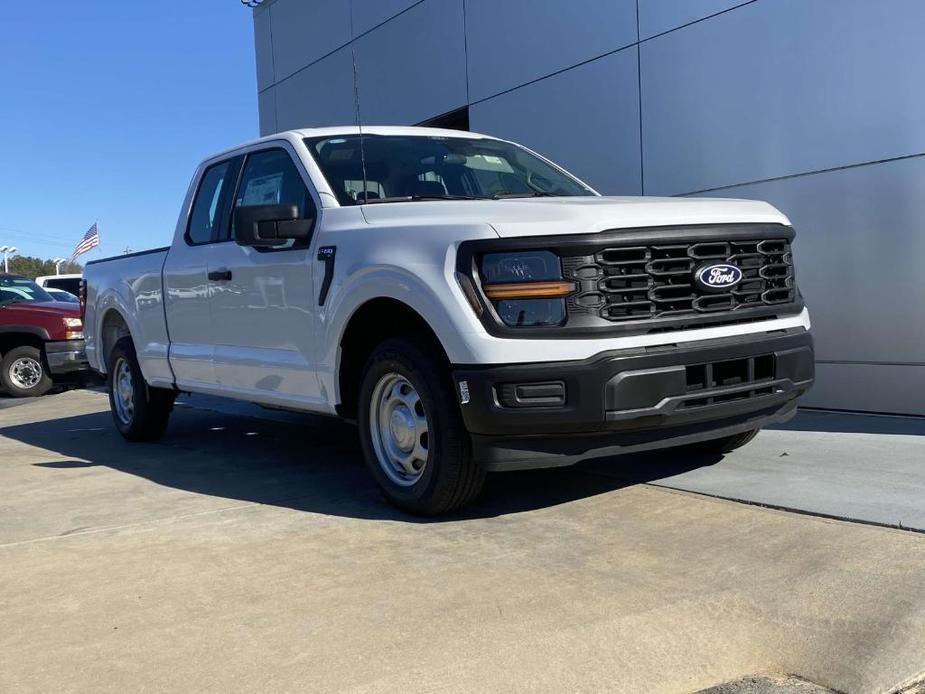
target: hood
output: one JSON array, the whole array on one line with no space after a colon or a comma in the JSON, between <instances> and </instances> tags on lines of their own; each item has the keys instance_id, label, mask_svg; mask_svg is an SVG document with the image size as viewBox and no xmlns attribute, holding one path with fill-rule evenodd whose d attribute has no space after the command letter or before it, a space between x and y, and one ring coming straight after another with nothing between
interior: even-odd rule
<instances>
[{"instance_id":1,"label":"hood","mask_svg":"<svg viewBox=\"0 0 925 694\"><path fill-rule=\"evenodd\" d=\"M501 200L427 201L365 205L361 208L368 223L373 225L402 226L478 223L490 224L501 237L594 233L610 229L681 225L748 223L773 223L789 225L789 220L768 203L750 200L717 198L596 197L522 198Z\"/></svg>"},{"instance_id":2,"label":"hood","mask_svg":"<svg viewBox=\"0 0 925 694\"><path fill-rule=\"evenodd\" d=\"M61 302L21 302L12 304L5 304L2 309L9 315L15 313L22 315L29 314L36 315L34 314L50 315L64 317L81 317L81 311L78 304L72 304Z\"/></svg>"}]
</instances>

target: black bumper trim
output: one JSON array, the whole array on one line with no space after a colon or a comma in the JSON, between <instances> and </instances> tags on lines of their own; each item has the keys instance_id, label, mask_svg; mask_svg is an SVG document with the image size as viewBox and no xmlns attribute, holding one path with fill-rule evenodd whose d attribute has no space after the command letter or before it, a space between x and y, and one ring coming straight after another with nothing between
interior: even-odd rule
<instances>
[{"instance_id":1,"label":"black bumper trim","mask_svg":"<svg viewBox=\"0 0 925 694\"><path fill-rule=\"evenodd\" d=\"M590 439L602 437L594 448L633 449L660 447L663 439L701 435L703 440L720 436L741 417L753 429L774 421L794 406L793 401L813 384L814 375L812 335L801 329L636 350L604 353L584 361L478 367L458 366L452 372L457 385L463 380L468 384L469 402L461 406L464 422L476 445L477 457L482 463L502 462L487 449L551 451L561 447L554 442L575 437L584 448ZM498 390L511 385L554 380L566 383L565 405L550 407L503 407ZM713 363L719 372L724 365L741 360L753 376L746 379L715 379L700 389L691 388L689 370ZM754 374L757 360L773 360L774 372ZM642 434L642 440L604 440L619 434Z\"/></svg>"},{"instance_id":2,"label":"black bumper trim","mask_svg":"<svg viewBox=\"0 0 925 694\"><path fill-rule=\"evenodd\" d=\"M796 413L796 403L789 402L780 407L731 418L681 427L668 427L637 432L549 437L497 437L472 435L473 458L485 469L491 471L510 471L567 466L586 460L643 452L692 444L750 431L790 420Z\"/></svg>"}]
</instances>

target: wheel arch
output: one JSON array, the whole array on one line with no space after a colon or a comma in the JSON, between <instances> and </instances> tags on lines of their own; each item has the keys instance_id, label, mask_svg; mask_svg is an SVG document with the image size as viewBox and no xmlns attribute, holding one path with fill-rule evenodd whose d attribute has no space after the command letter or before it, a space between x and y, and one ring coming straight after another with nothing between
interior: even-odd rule
<instances>
[{"instance_id":1,"label":"wheel arch","mask_svg":"<svg viewBox=\"0 0 925 694\"><path fill-rule=\"evenodd\" d=\"M124 337L132 339L132 334L127 321L121 312L117 308L109 307L103 314L100 324L100 364L104 370L108 370L109 360L113 349L118 341Z\"/></svg>"},{"instance_id":2,"label":"wheel arch","mask_svg":"<svg viewBox=\"0 0 925 694\"><path fill-rule=\"evenodd\" d=\"M402 336L413 336L423 341L448 368L450 362L447 353L437 334L420 312L408 304L398 299L383 296L370 299L357 306L345 323L345 327L338 342L339 352L337 371L338 398L335 406L338 414L349 419L355 419L359 386L366 363L375 347L388 338Z\"/></svg>"},{"instance_id":3,"label":"wheel arch","mask_svg":"<svg viewBox=\"0 0 925 694\"><path fill-rule=\"evenodd\" d=\"M24 326L21 328L16 328L0 330L0 359L8 351L20 346L32 346L44 351L44 344L47 338L47 334L40 328L35 328L28 326Z\"/></svg>"}]
</instances>

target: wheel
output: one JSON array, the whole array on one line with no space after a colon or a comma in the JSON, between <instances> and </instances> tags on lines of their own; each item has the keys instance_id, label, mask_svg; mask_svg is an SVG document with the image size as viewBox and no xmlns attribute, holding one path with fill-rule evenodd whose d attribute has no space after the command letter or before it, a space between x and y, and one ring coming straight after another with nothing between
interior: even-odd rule
<instances>
[{"instance_id":1,"label":"wheel","mask_svg":"<svg viewBox=\"0 0 925 694\"><path fill-rule=\"evenodd\" d=\"M146 384L140 369L133 344L130 338L122 338L115 345L110 356L108 380L107 385L112 415L117 428L124 438L130 441L152 441L161 437L166 428L176 395L172 390L151 387Z\"/></svg>"},{"instance_id":2,"label":"wheel","mask_svg":"<svg viewBox=\"0 0 925 694\"><path fill-rule=\"evenodd\" d=\"M0 364L0 381L8 394L14 397L34 397L44 395L52 388L53 383L45 366L41 350L33 346L23 345L12 349L5 353Z\"/></svg>"},{"instance_id":3,"label":"wheel","mask_svg":"<svg viewBox=\"0 0 925 694\"><path fill-rule=\"evenodd\" d=\"M375 349L366 366L358 398L358 419L362 448L367 465L389 501L398 508L419 515L437 515L461 508L475 499L484 484L486 473L472 458L469 438L464 426L453 387L445 367L434 359L423 341L400 338L385 341Z\"/></svg>"},{"instance_id":4,"label":"wheel","mask_svg":"<svg viewBox=\"0 0 925 694\"><path fill-rule=\"evenodd\" d=\"M701 442L685 447L688 451L701 454L725 454L746 445L756 437L760 430L756 429L720 438Z\"/></svg>"}]
</instances>

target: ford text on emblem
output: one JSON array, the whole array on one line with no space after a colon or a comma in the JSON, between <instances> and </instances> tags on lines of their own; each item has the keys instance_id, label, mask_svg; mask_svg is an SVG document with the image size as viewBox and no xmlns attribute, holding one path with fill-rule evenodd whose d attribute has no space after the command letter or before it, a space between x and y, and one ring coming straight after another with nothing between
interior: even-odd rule
<instances>
[{"instance_id":1,"label":"ford text on emblem","mask_svg":"<svg viewBox=\"0 0 925 694\"><path fill-rule=\"evenodd\" d=\"M739 268L733 265L722 263L715 263L701 267L695 271L695 279L698 286L702 289L709 292L718 292L728 290L736 286L743 279L743 273Z\"/></svg>"}]
</instances>

